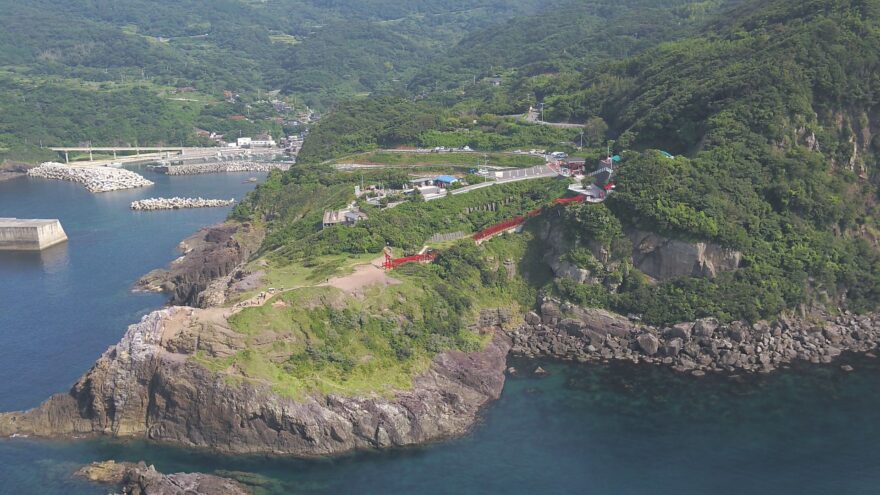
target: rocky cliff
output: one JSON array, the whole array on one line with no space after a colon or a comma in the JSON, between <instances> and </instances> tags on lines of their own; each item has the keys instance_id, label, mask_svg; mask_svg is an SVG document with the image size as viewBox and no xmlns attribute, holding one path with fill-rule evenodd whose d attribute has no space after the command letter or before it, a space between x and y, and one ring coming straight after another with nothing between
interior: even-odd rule
<instances>
[{"instance_id":1,"label":"rocky cliff","mask_svg":"<svg viewBox=\"0 0 880 495\"><path fill-rule=\"evenodd\" d=\"M683 241L665 238L656 234L635 229L627 229L626 234L632 244L632 260L635 267L653 279L663 281L683 276L714 277L721 272L734 270L738 268L742 259L742 253L707 242L688 243Z\"/></svg>"},{"instance_id":2,"label":"rocky cliff","mask_svg":"<svg viewBox=\"0 0 880 495\"><path fill-rule=\"evenodd\" d=\"M393 397L367 397L315 396L297 401L274 393L269 385L206 369L192 360L194 352L224 354L243 344L232 333L210 324L189 325L202 309L170 308L149 314L139 323L131 326L118 344L110 348L67 394L57 394L38 407L26 412L0 414L0 435L68 436L101 434L119 437L140 437L187 446L206 447L227 452L308 455L336 454L357 449L412 445L462 434L472 425L481 406L499 397L504 383L505 360L511 342L498 331L486 349L474 353L448 352L437 356L428 370L413 379L413 389L396 392Z\"/></svg>"},{"instance_id":3,"label":"rocky cliff","mask_svg":"<svg viewBox=\"0 0 880 495\"><path fill-rule=\"evenodd\" d=\"M167 269L156 270L143 277L137 284L138 289L165 293L170 295L170 304L203 307L210 305L202 295L212 282L230 275L258 249L263 233L248 224L227 223L202 229L179 245L183 255Z\"/></svg>"},{"instance_id":4,"label":"rocky cliff","mask_svg":"<svg viewBox=\"0 0 880 495\"><path fill-rule=\"evenodd\" d=\"M668 238L649 232L631 228L623 230L631 245L631 262L633 266L654 280L663 281L685 276L704 277L715 277L718 273L738 269L743 255L738 251L707 242L698 242L692 243ZM541 224L539 234L546 247L542 260L550 267L556 277L568 278L582 284L601 284L606 272L612 272L618 268L621 256L615 262L609 247L593 241L579 243L566 238L565 226L547 221ZM576 248L585 248L601 266L602 270L578 266L567 259L566 254Z\"/></svg>"}]
</instances>

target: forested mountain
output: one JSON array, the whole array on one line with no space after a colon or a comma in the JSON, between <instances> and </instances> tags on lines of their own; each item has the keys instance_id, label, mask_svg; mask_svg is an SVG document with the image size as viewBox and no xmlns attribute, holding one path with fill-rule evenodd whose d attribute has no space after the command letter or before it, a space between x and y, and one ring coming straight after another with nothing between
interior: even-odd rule
<instances>
[{"instance_id":1,"label":"forested mountain","mask_svg":"<svg viewBox=\"0 0 880 495\"><path fill-rule=\"evenodd\" d=\"M23 2L0 0L0 27L0 155L29 144L120 143L198 142L191 128L200 127L222 133L282 132L266 96L268 92L302 110L303 103L321 109L347 97L403 87L408 77L434 53L441 53L468 33L515 16L536 12L542 3L535 0L424 1L420 2L291 0L251 1L94 0L88 1L38 0ZM247 119L228 120L240 114Z\"/></svg>"},{"instance_id":2,"label":"forested mountain","mask_svg":"<svg viewBox=\"0 0 880 495\"><path fill-rule=\"evenodd\" d=\"M499 74L519 75L514 80L531 76L552 75L556 78L598 67L601 63L621 59L667 40L683 37L700 26L723 6L736 3L730 0L652 0L598 1L558 0L536 16L517 16L503 23L472 33L413 79L412 88L453 88L474 76L481 78Z\"/></svg>"}]
</instances>

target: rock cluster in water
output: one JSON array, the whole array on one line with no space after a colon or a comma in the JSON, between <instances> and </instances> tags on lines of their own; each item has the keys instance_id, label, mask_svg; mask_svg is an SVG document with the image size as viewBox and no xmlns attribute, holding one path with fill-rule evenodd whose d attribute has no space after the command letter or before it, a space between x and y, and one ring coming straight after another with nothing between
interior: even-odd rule
<instances>
[{"instance_id":1,"label":"rock cluster in water","mask_svg":"<svg viewBox=\"0 0 880 495\"><path fill-rule=\"evenodd\" d=\"M95 193L142 187L153 185L153 183L140 175L129 170L105 167L73 166L51 162L47 162L27 171L28 176L49 179L71 181L82 185L91 192Z\"/></svg>"},{"instance_id":2,"label":"rock cluster in water","mask_svg":"<svg viewBox=\"0 0 880 495\"><path fill-rule=\"evenodd\" d=\"M75 475L93 482L115 486L126 494L151 495L249 495L253 492L237 481L212 475L197 473L179 473L168 475L160 473L152 465L148 466L144 462L136 463L117 463L113 461L93 463L78 470Z\"/></svg>"},{"instance_id":3,"label":"rock cluster in water","mask_svg":"<svg viewBox=\"0 0 880 495\"><path fill-rule=\"evenodd\" d=\"M876 349L880 340L880 315L858 316L847 314L835 317L826 316L813 322L794 318L781 318L775 323L761 322L750 324L741 321L721 325L716 319L704 319L663 328L635 324L624 317L600 310L579 308L546 300L542 305L540 314L533 312L527 315L525 324L513 333L513 352L530 357L546 356L582 362L618 360L664 364L678 371L700 375L710 372L769 372L798 359L816 363L830 363L844 351L867 352Z\"/></svg>"},{"instance_id":4,"label":"rock cluster in water","mask_svg":"<svg viewBox=\"0 0 880 495\"><path fill-rule=\"evenodd\" d=\"M229 162L223 162L175 165L166 167L158 167L157 170L168 175L174 176L229 172L268 172L276 169L284 171L290 169L290 164L284 163L259 162L247 161L231 161Z\"/></svg>"},{"instance_id":5,"label":"rock cluster in water","mask_svg":"<svg viewBox=\"0 0 880 495\"><path fill-rule=\"evenodd\" d=\"M219 199L189 198L173 197L171 198L152 198L131 202L130 209L138 211L148 211L174 209L194 208L223 207L229 206L235 203L234 199L225 200Z\"/></svg>"}]
</instances>

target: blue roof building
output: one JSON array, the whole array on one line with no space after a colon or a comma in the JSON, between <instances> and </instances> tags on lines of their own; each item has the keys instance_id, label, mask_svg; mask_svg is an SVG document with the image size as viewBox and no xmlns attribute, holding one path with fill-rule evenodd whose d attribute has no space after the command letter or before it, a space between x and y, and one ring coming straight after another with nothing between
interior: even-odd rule
<instances>
[{"instance_id":1,"label":"blue roof building","mask_svg":"<svg viewBox=\"0 0 880 495\"><path fill-rule=\"evenodd\" d=\"M446 175L441 175L434 179L435 184L439 186L444 187L458 182L458 179L452 176Z\"/></svg>"}]
</instances>

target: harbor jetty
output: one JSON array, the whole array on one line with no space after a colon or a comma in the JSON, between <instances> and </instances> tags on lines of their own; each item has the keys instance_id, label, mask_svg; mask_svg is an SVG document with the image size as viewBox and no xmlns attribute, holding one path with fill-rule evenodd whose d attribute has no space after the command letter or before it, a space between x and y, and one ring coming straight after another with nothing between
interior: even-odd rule
<instances>
[{"instance_id":1,"label":"harbor jetty","mask_svg":"<svg viewBox=\"0 0 880 495\"><path fill-rule=\"evenodd\" d=\"M131 202L130 209L137 211L149 211L175 209L196 208L221 207L229 206L235 203L234 199L225 200L219 199L189 198L174 197L172 198L152 198Z\"/></svg>"},{"instance_id":2,"label":"harbor jetty","mask_svg":"<svg viewBox=\"0 0 880 495\"><path fill-rule=\"evenodd\" d=\"M230 161L226 162L196 163L177 165L167 165L154 167L155 171L171 176L192 175L214 173L237 172L267 172L275 170L287 171L290 167L289 163L247 161Z\"/></svg>"},{"instance_id":3,"label":"harbor jetty","mask_svg":"<svg viewBox=\"0 0 880 495\"><path fill-rule=\"evenodd\" d=\"M39 251L58 244L68 240L59 220L55 219L32 219L0 218L0 251L10 250L15 251Z\"/></svg>"},{"instance_id":4,"label":"harbor jetty","mask_svg":"<svg viewBox=\"0 0 880 495\"><path fill-rule=\"evenodd\" d=\"M27 176L48 179L71 181L82 185L89 191L95 193L143 187L154 184L140 175L129 170L113 168L88 166L74 166L52 162L45 162L39 166L31 169L27 172Z\"/></svg>"}]
</instances>

